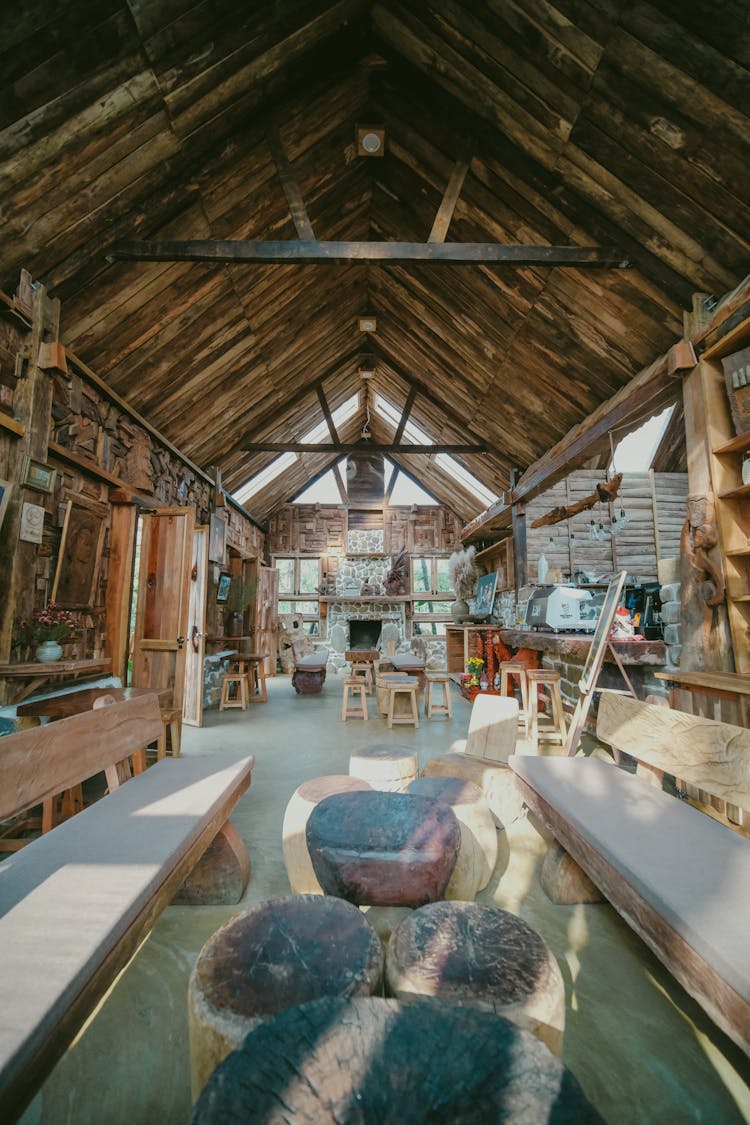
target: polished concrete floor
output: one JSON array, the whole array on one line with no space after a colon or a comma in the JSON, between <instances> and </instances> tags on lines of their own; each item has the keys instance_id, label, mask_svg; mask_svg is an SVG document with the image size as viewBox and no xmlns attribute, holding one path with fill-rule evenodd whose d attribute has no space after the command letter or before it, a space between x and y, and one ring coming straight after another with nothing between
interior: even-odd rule
<instances>
[{"instance_id":1,"label":"polished concrete floor","mask_svg":"<svg viewBox=\"0 0 750 1125\"><path fill-rule=\"evenodd\" d=\"M24 1115L24 1125L182 1125L190 1115L186 998L189 973L204 942L232 914L259 901L289 893L281 846L281 824L288 799L302 780L326 774L347 772L352 747L387 738L417 747L422 762L466 734L470 707L459 698L452 721L422 721L419 731L404 727L390 734L382 720L363 722L340 722L340 682L330 676L320 696L296 696L287 677L270 680L269 702L244 711L208 712L204 728L184 730L184 753L251 752L257 757L252 785L231 818L249 847L253 871L245 900L238 907L169 907ZM528 822L522 821L501 836L495 876L479 898L520 914L543 935L559 962L565 979L567 1007L564 1060L610 1124L700 1122L712 1125L750 1121L750 1062L715 1027L607 904L568 907L552 906L539 886L538 873L546 845Z\"/></svg>"}]
</instances>

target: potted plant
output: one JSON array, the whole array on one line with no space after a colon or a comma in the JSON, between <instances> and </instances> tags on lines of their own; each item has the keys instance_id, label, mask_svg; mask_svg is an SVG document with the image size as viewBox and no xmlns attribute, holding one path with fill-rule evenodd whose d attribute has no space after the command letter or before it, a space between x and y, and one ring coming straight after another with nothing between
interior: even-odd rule
<instances>
[{"instance_id":1,"label":"potted plant","mask_svg":"<svg viewBox=\"0 0 750 1125\"><path fill-rule=\"evenodd\" d=\"M465 549L454 552L449 559L449 572L452 584L456 597L451 608L452 616L456 622L462 622L470 615L468 600L474 593L479 572L475 562L475 547L471 546Z\"/></svg>"},{"instance_id":2,"label":"potted plant","mask_svg":"<svg viewBox=\"0 0 750 1125\"><path fill-rule=\"evenodd\" d=\"M470 675L469 684L473 687L480 686L480 681L479 676L484 666L484 660L478 657L470 657L467 661L467 668Z\"/></svg>"},{"instance_id":3,"label":"potted plant","mask_svg":"<svg viewBox=\"0 0 750 1125\"><path fill-rule=\"evenodd\" d=\"M30 621L22 620L19 626L19 641L27 647L36 646L33 657L40 662L52 662L60 659L62 655L61 643L75 637L76 621L72 613L59 607L56 603L50 602L45 608L34 611Z\"/></svg>"}]
</instances>

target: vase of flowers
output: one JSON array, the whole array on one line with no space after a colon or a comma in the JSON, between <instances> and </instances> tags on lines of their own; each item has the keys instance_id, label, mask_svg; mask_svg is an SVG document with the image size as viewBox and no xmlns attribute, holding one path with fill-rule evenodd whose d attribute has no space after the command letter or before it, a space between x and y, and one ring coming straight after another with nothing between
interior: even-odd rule
<instances>
[{"instance_id":1,"label":"vase of flowers","mask_svg":"<svg viewBox=\"0 0 750 1125\"><path fill-rule=\"evenodd\" d=\"M62 655L61 643L75 636L75 619L71 613L51 602L47 606L33 613L30 621L24 620L19 625L19 640L28 647L35 646L34 657L39 662L52 662L60 659Z\"/></svg>"},{"instance_id":2,"label":"vase of flowers","mask_svg":"<svg viewBox=\"0 0 750 1125\"><path fill-rule=\"evenodd\" d=\"M472 657L467 660L467 669L471 677L469 681L470 686L476 687L480 685L479 675L484 666L484 660L478 657Z\"/></svg>"}]
</instances>

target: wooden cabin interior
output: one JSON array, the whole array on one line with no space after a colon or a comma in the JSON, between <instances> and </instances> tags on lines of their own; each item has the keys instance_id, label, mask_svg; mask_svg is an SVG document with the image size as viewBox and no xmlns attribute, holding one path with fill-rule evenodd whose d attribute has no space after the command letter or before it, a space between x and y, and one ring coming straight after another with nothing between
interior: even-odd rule
<instances>
[{"instance_id":1,"label":"wooden cabin interior","mask_svg":"<svg viewBox=\"0 0 750 1125\"><path fill-rule=\"evenodd\" d=\"M555 1121L750 1121L750 914L750 275L750 12L742 0L721 0L711 8L665 0L333 0L238 5L227 0L31 0L0 15L0 799L0 1106L26 1125L167 1121ZM247 965L262 947L289 981L282 991ZM356 1023L357 1046L320 1044ZM306 939L303 954L276 939L296 926ZM333 942L337 967L307 968ZM514 1097L535 1105L531 1118L514 1117ZM250 979L246 996L220 976ZM353 876L338 853L359 857Z\"/></svg>"}]
</instances>

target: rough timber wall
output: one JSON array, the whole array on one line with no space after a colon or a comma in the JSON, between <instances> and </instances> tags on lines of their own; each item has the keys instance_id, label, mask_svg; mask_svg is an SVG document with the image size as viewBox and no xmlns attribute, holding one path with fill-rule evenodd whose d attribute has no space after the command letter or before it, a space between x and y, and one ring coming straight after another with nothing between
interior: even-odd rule
<instances>
[{"instance_id":1,"label":"rough timber wall","mask_svg":"<svg viewBox=\"0 0 750 1125\"><path fill-rule=\"evenodd\" d=\"M332 551L347 552L347 527L354 520L344 506L306 505L288 505L278 510L269 520L268 549L270 554L299 553L326 554ZM381 521L379 513L367 513L378 517L378 522L383 529L383 547L379 553L389 555L398 553L404 546L409 553L450 553L460 545L461 520L448 509L440 506L415 506L384 509Z\"/></svg>"}]
</instances>

